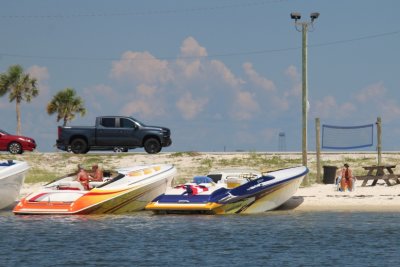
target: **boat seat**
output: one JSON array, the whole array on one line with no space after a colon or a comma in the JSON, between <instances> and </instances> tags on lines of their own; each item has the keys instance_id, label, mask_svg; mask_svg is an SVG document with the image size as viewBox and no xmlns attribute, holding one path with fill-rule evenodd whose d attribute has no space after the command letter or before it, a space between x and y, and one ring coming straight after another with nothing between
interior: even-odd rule
<instances>
[{"instance_id":1,"label":"boat seat","mask_svg":"<svg viewBox=\"0 0 400 267\"><path fill-rule=\"evenodd\" d=\"M80 182L76 181L61 181L63 182L59 182L58 186L56 187L60 190L84 190L84 188Z\"/></svg>"}]
</instances>

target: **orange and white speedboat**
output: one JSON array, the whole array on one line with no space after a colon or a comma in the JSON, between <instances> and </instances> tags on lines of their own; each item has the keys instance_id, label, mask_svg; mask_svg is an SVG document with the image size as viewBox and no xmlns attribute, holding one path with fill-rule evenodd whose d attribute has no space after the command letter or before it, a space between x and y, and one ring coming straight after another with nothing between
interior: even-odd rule
<instances>
[{"instance_id":1,"label":"orange and white speedboat","mask_svg":"<svg viewBox=\"0 0 400 267\"><path fill-rule=\"evenodd\" d=\"M104 182L90 182L91 190L85 190L80 182L76 181L76 174L70 175L59 179L46 185L40 190L25 197L16 205L13 211L16 214L117 214L143 210L146 204L159 195L164 193L166 189L171 183L176 173L176 169L173 165L163 164L158 165L152 165L138 166L120 169L115 172L105 172Z\"/></svg>"}]
</instances>

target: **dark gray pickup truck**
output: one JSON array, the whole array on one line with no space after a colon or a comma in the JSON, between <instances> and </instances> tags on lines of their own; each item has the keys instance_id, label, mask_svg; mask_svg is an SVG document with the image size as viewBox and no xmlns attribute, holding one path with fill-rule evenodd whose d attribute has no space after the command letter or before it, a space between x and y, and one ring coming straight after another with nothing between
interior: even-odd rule
<instances>
[{"instance_id":1,"label":"dark gray pickup truck","mask_svg":"<svg viewBox=\"0 0 400 267\"><path fill-rule=\"evenodd\" d=\"M116 152L124 152L134 148L143 147L147 153L154 154L160 152L162 147L170 146L172 142L170 137L171 133L170 129L164 127L154 126L148 126L141 122L131 117L115 116L104 116L96 118L96 126L72 126L58 127L58 137L56 144L57 148L62 150L69 151L78 154L82 154L86 153L90 150L113 150Z\"/></svg>"}]
</instances>

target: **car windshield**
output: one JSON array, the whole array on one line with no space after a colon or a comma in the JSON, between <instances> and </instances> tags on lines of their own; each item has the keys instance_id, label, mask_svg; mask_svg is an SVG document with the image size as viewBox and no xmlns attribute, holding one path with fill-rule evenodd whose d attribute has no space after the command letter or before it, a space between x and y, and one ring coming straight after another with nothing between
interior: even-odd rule
<instances>
[{"instance_id":1,"label":"car windshield","mask_svg":"<svg viewBox=\"0 0 400 267\"><path fill-rule=\"evenodd\" d=\"M12 135L7 132L1 129L0 128L0 133L1 133L5 135Z\"/></svg>"}]
</instances>

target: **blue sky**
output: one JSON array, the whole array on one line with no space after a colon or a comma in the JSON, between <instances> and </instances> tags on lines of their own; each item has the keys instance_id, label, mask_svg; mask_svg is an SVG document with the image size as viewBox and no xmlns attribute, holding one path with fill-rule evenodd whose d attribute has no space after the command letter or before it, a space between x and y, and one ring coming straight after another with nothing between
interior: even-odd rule
<instances>
[{"instance_id":1,"label":"blue sky","mask_svg":"<svg viewBox=\"0 0 400 267\"><path fill-rule=\"evenodd\" d=\"M400 150L400 53L400 32L399 19L400 1L392 0L264 0L205 0L201 1L185 0L67 0L53 0L17 1L0 1L0 72L5 72L10 65L19 64L39 81L40 95L31 102L22 104L22 134L36 138L39 151L54 151L57 129L56 117L47 115L45 108L51 97L64 88L71 87L84 99L88 114L82 118L78 116L70 125L93 125L96 115L129 115L149 124L166 126L172 129L173 145L163 151L278 151L279 132L285 132L286 151L301 151L301 33L296 31L289 14L294 11L302 12L304 22L312 11L321 13L308 37L308 56L309 116L308 141L310 150L315 149L315 136L314 119L319 116L322 124L350 126L374 123L379 115L383 119L383 150ZM5 95L0 100L0 128L12 132L16 131L15 103L10 103Z\"/></svg>"}]
</instances>

